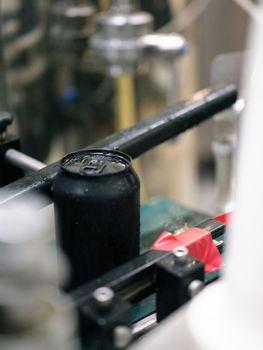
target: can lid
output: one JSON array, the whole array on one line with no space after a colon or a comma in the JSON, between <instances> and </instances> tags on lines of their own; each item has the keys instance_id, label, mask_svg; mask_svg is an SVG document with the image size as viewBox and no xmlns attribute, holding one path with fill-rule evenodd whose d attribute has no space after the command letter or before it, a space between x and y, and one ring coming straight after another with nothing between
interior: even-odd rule
<instances>
[{"instance_id":1,"label":"can lid","mask_svg":"<svg viewBox=\"0 0 263 350\"><path fill-rule=\"evenodd\" d=\"M61 164L62 169L74 174L92 176L105 175L109 175L121 172L130 167L131 163L131 160L129 156L121 152L102 149L91 149L89 150L81 151L70 154L63 158Z\"/></svg>"}]
</instances>

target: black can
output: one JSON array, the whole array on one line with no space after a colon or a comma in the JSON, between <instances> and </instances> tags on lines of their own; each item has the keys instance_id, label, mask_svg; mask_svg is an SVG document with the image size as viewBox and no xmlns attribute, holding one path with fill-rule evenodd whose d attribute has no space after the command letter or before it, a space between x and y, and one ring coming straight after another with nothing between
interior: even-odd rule
<instances>
[{"instance_id":1,"label":"black can","mask_svg":"<svg viewBox=\"0 0 263 350\"><path fill-rule=\"evenodd\" d=\"M121 264L139 255L140 221L139 180L131 165L131 157L121 152L102 149L91 149L70 154L62 159L59 173L55 179L53 184L57 237L59 243L69 260L72 270L72 278L67 289L72 289L93 279Z\"/></svg>"}]
</instances>

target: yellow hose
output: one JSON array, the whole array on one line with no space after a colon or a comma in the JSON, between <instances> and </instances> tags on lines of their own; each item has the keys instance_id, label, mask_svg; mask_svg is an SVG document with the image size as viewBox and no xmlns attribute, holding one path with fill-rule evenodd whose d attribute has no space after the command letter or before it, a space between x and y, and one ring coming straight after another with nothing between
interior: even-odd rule
<instances>
[{"instance_id":1,"label":"yellow hose","mask_svg":"<svg viewBox=\"0 0 263 350\"><path fill-rule=\"evenodd\" d=\"M116 89L117 93L116 106L116 112L115 129L118 131L125 129L136 123L137 120L136 115L135 107L136 103L135 104L134 83L134 78L130 75L124 75L116 78Z\"/></svg>"},{"instance_id":2,"label":"yellow hose","mask_svg":"<svg viewBox=\"0 0 263 350\"><path fill-rule=\"evenodd\" d=\"M134 77L131 75L122 75L116 79L116 107L115 130L120 131L129 127L133 125L137 122L136 113L136 103L134 81ZM140 179L141 187L141 202L144 202L146 198L145 189L142 172L141 165L138 159L133 162L133 167L134 167Z\"/></svg>"},{"instance_id":3,"label":"yellow hose","mask_svg":"<svg viewBox=\"0 0 263 350\"><path fill-rule=\"evenodd\" d=\"M100 10L104 12L108 11L110 5L110 1L108 0L99 0L99 6Z\"/></svg>"}]
</instances>

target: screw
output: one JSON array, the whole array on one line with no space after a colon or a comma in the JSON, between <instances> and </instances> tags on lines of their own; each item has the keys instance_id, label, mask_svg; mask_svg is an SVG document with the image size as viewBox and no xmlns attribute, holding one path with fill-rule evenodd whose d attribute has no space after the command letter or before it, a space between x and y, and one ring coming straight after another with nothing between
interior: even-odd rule
<instances>
[{"instance_id":1,"label":"screw","mask_svg":"<svg viewBox=\"0 0 263 350\"><path fill-rule=\"evenodd\" d=\"M118 349L123 349L129 345L132 339L132 333L131 329L127 326L120 326L122 325L115 327L113 331L113 336L114 346Z\"/></svg>"},{"instance_id":2,"label":"screw","mask_svg":"<svg viewBox=\"0 0 263 350\"><path fill-rule=\"evenodd\" d=\"M188 294L190 297L191 298L195 297L198 294L202 291L204 287L204 283L202 281L198 280L194 280L189 284L188 289Z\"/></svg>"},{"instance_id":3,"label":"screw","mask_svg":"<svg viewBox=\"0 0 263 350\"><path fill-rule=\"evenodd\" d=\"M181 264L185 264L187 262L188 258L188 256L189 252L187 248L183 246L181 246L176 248L175 248L173 252L175 259L176 263Z\"/></svg>"},{"instance_id":4,"label":"screw","mask_svg":"<svg viewBox=\"0 0 263 350\"><path fill-rule=\"evenodd\" d=\"M93 296L97 304L100 308L108 308L112 304L114 297L114 293L110 288L106 287L103 287L96 289L93 294Z\"/></svg>"}]
</instances>

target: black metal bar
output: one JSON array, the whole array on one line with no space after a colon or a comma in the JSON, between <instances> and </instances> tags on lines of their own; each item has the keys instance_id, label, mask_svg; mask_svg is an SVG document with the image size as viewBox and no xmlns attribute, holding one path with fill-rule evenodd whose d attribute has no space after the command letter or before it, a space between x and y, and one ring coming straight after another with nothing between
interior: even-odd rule
<instances>
[{"instance_id":1,"label":"black metal bar","mask_svg":"<svg viewBox=\"0 0 263 350\"><path fill-rule=\"evenodd\" d=\"M92 295L93 291L99 287L106 286L110 288L120 297L125 301L134 302L148 295L154 292L154 268L158 262L171 255L171 252L155 251L150 251L112 270L106 274L80 287L71 293L76 305L79 306L87 302Z\"/></svg>"},{"instance_id":2,"label":"black metal bar","mask_svg":"<svg viewBox=\"0 0 263 350\"><path fill-rule=\"evenodd\" d=\"M210 90L205 90L194 96L193 99L187 102L178 104L174 107L168 109L151 118L138 123L132 127L118 133L116 133L94 144L87 147L88 148L100 147L120 150L128 154L134 159L150 149L169 139L202 122L219 112L231 106L237 100L237 89L232 85L228 85L221 88ZM50 189L53 181L59 169L59 162L56 162L35 173L30 174L19 180L3 188L0 192L0 204L24 196L29 195L33 192L41 192L50 193Z\"/></svg>"},{"instance_id":3,"label":"black metal bar","mask_svg":"<svg viewBox=\"0 0 263 350\"><path fill-rule=\"evenodd\" d=\"M211 232L213 240L214 239L216 239L224 234L226 229L226 225L224 223L217 221L213 219L208 219L197 225L198 228L207 230L207 231Z\"/></svg>"},{"instance_id":4,"label":"black metal bar","mask_svg":"<svg viewBox=\"0 0 263 350\"><path fill-rule=\"evenodd\" d=\"M155 116L138 123L134 126L123 131L112 135L99 142L94 145L96 147L108 147L120 150L128 154L133 158L137 157L165 141L201 123L220 111L229 107L237 100L237 89L232 85L227 85L222 88L211 90L207 89L199 92L190 100L183 103L181 102L173 107L168 108Z\"/></svg>"},{"instance_id":5,"label":"black metal bar","mask_svg":"<svg viewBox=\"0 0 263 350\"><path fill-rule=\"evenodd\" d=\"M160 321L169 315L180 307L190 299L189 288L190 283L195 280L204 282L204 267L201 262L188 255L184 261L178 261L173 253L162 252L158 251L149 251L149 252L111 271L86 285L79 287L76 291L71 294L80 317L81 331L81 337L85 349L93 349L92 344L106 341L100 337L107 338L107 334L103 333L104 328L112 330L112 320L123 319L122 307L127 319L131 315L129 307L133 304L144 299L145 297L155 293L156 297L156 310L157 320ZM112 300L111 308L105 310L101 313L96 306L96 300L94 300L94 292L101 287L106 287L111 289L114 293L116 300ZM97 346L96 349L108 349L108 347ZM104 321L98 322L99 319Z\"/></svg>"},{"instance_id":6,"label":"black metal bar","mask_svg":"<svg viewBox=\"0 0 263 350\"><path fill-rule=\"evenodd\" d=\"M146 253L112 270L101 277L96 279L91 282L84 285L72 292L73 297L78 305L79 304L83 303L94 290L102 286L111 287L118 296L127 301L133 301L141 298L141 294L149 295L153 292L152 288L153 284L153 268L157 263L170 256L173 252L165 251L151 250ZM226 226L224 223L211 219L207 219L195 227L206 230L211 233L213 240L225 234ZM222 244L220 244L221 249Z\"/></svg>"}]
</instances>

